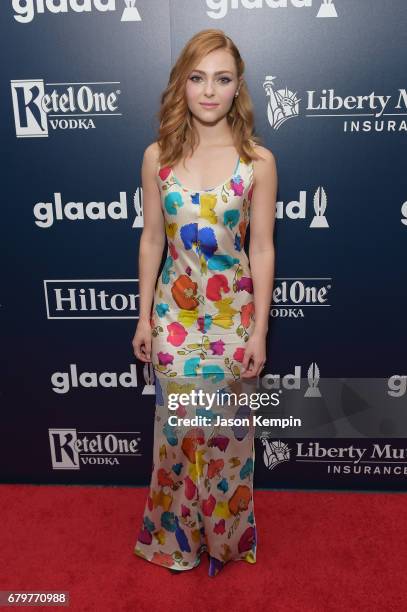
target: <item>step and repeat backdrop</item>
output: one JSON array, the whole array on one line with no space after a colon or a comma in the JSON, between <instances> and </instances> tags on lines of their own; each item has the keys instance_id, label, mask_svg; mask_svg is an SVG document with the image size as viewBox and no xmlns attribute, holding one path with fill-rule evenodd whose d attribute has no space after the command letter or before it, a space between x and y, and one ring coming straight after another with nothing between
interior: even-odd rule
<instances>
[{"instance_id":1,"label":"step and repeat backdrop","mask_svg":"<svg viewBox=\"0 0 407 612\"><path fill-rule=\"evenodd\" d=\"M155 395L154 370L134 357L131 343L139 314L138 250L143 224L143 196L140 173L144 149L157 138L159 99L179 52L192 35L205 28L220 28L235 41L247 66L245 76L255 107L256 132L276 156L279 178L275 228L276 270L267 344L268 362L258 382L258 390L277 391L285 401L276 412L275 426L265 427L256 440L255 487L264 488L407 490L407 365L406 284L407 200L406 158L407 92L405 30L407 6L404 0L61 0L4 0L0 5L2 50L0 112L2 155L2 354L0 476L2 482L148 485L151 473ZM302 415L303 427L285 426L278 416Z\"/></svg>"}]
</instances>

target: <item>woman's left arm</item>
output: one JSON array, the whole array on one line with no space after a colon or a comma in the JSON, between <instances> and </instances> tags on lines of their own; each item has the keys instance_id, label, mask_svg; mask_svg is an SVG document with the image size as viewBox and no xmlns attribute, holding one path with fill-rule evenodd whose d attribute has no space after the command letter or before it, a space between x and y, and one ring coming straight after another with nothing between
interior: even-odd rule
<instances>
[{"instance_id":1,"label":"woman's left arm","mask_svg":"<svg viewBox=\"0 0 407 612\"><path fill-rule=\"evenodd\" d=\"M254 183L250 211L250 232L249 259L253 285L255 317L255 327L247 344L244 356L243 365L246 370L242 377L258 376L266 361L265 344L268 328L274 281L275 255L273 236L274 232L278 179L275 159L273 153L264 147L255 147L263 159L254 161Z\"/></svg>"}]
</instances>

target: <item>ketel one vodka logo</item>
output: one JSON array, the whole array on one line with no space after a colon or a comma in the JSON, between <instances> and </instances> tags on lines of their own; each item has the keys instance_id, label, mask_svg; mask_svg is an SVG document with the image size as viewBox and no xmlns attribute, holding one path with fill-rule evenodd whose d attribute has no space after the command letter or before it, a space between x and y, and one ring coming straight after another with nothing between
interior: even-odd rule
<instances>
[{"instance_id":1,"label":"ketel one vodka logo","mask_svg":"<svg viewBox=\"0 0 407 612\"><path fill-rule=\"evenodd\" d=\"M290 278L276 277L273 292L273 301L270 313L273 318L305 318L305 308L309 313L309 308L330 307L330 294L332 286L332 278L328 277Z\"/></svg>"},{"instance_id":2,"label":"ketel one vodka logo","mask_svg":"<svg viewBox=\"0 0 407 612\"><path fill-rule=\"evenodd\" d=\"M48 137L50 130L95 129L97 118L101 119L110 116L121 116L119 109L119 98L121 91L118 82L66 83L44 83L43 79L11 80L11 91L16 133L17 138L32 137Z\"/></svg>"},{"instance_id":3,"label":"ketel one vodka logo","mask_svg":"<svg viewBox=\"0 0 407 612\"><path fill-rule=\"evenodd\" d=\"M290 460L290 450L287 444L279 440L275 441L269 441L269 437L271 434L264 432L260 438L264 447L263 456L263 460L266 467L271 470L282 463L286 462Z\"/></svg>"},{"instance_id":4,"label":"ketel one vodka logo","mask_svg":"<svg viewBox=\"0 0 407 612\"><path fill-rule=\"evenodd\" d=\"M46 13L51 14L58 14L71 12L80 13L88 13L94 11L104 13L120 11L121 22L128 22L141 21L141 17L136 5L136 0L12 0L12 4L15 20L20 23L29 23L33 21L36 16Z\"/></svg>"},{"instance_id":5,"label":"ketel one vodka logo","mask_svg":"<svg viewBox=\"0 0 407 612\"><path fill-rule=\"evenodd\" d=\"M79 470L82 465L104 465L109 466L120 465L121 458L137 457L141 456L139 445L141 439L140 432L79 432L75 428L69 429L49 428L49 437L52 465L53 469Z\"/></svg>"}]
</instances>

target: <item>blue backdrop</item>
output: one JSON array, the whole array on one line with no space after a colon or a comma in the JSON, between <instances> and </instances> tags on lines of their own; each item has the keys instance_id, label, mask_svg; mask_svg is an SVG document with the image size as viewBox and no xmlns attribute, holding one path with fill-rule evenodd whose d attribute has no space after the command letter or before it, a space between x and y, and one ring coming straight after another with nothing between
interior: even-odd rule
<instances>
[{"instance_id":1,"label":"blue backdrop","mask_svg":"<svg viewBox=\"0 0 407 612\"><path fill-rule=\"evenodd\" d=\"M3 482L148 484L151 473L155 378L151 369L135 359L131 344L138 317L138 246L143 224L140 170L144 148L156 138L160 96L175 60L187 40L200 29L219 27L235 41L246 63L246 78L255 106L256 131L277 159L279 182L275 235L276 271L268 339L268 363L259 384L286 390L294 376L298 381L297 397L307 414L307 385L326 378L349 382L334 406L326 401L313 435L269 431L256 441L256 487L405 490L405 414L407 410L406 305L407 184L405 170L407 99L405 29L407 5L403 0L165 0L9 0L1 3L1 140L3 147L3 214L2 355L0 477ZM351 379L374 379L374 392L366 385L354 394L350 389Z\"/></svg>"}]
</instances>

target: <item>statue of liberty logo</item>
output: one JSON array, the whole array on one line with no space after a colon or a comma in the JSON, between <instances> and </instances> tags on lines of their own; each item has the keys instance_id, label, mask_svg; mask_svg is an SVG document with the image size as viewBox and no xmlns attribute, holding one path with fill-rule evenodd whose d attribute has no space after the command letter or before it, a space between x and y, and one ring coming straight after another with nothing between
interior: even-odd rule
<instances>
[{"instance_id":1,"label":"statue of liberty logo","mask_svg":"<svg viewBox=\"0 0 407 612\"><path fill-rule=\"evenodd\" d=\"M269 102L267 108L267 114L269 122L272 128L277 130L287 119L299 116L299 103L302 99L297 97L297 92L293 92L287 88L277 90L274 86L274 82L275 76L266 76L263 86L269 99Z\"/></svg>"}]
</instances>

